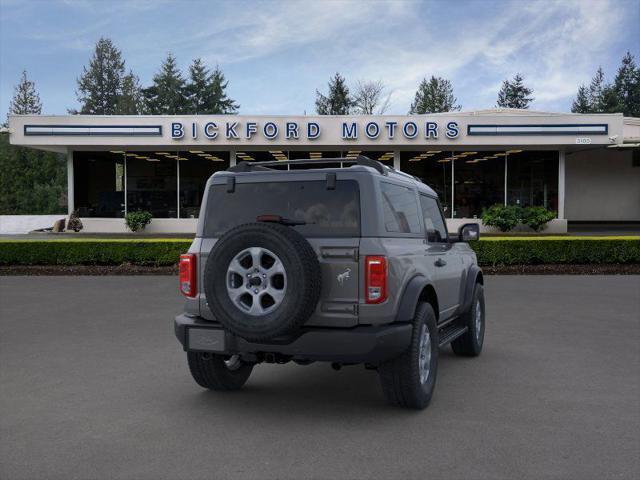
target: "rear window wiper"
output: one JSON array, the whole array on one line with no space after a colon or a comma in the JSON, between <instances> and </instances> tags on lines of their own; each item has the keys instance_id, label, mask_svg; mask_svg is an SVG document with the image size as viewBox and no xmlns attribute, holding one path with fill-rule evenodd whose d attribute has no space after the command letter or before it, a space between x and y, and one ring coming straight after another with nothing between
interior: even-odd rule
<instances>
[{"instance_id":1,"label":"rear window wiper","mask_svg":"<svg viewBox=\"0 0 640 480\"><path fill-rule=\"evenodd\" d=\"M259 215L256 219L257 222L261 222L276 223L287 226L292 226L305 225L309 222L304 221L288 219L278 215Z\"/></svg>"}]
</instances>

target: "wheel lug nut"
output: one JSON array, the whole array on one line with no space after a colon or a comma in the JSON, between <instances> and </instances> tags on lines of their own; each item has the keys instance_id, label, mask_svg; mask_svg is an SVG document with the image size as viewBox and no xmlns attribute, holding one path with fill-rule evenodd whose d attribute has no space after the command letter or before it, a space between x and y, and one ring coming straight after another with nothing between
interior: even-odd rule
<instances>
[{"instance_id":1,"label":"wheel lug nut","mask_svg":"<svg viewBox=\"0 0 640 480\"><path fill-rule=\"evenodd\" d=\"M255 289L254 292L255 293L257 294L259 291L258 289Z\"/></svg>"},{"instance_id":2,"label":"wheel lug nut","mask_svg":"<svg viewBox=\"0 0 640 480\"><path fill-rule=\"evenodd\" d=\"M266 278L266 274L261 275L264 277L262 278Z\"/></svg>"}]
</instances>

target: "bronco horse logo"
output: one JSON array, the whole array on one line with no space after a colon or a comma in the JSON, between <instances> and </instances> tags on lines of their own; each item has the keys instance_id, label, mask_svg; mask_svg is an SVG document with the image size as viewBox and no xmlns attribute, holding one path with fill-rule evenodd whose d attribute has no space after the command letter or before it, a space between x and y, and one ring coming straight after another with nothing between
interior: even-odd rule
<instances>
[{"instance_id":1,"label":"bronco horse logo","mask_svg":"<svg viewBox=\"0 0 640 480\"><path fill-rule=\"evenodd\" d=\"M337 277L336 277L339 284L341 287L344 283L344 281L350 278L350 274L351 270L350 268L347 268L344 272L337 275Z\"/></svg>"}]
</instances>

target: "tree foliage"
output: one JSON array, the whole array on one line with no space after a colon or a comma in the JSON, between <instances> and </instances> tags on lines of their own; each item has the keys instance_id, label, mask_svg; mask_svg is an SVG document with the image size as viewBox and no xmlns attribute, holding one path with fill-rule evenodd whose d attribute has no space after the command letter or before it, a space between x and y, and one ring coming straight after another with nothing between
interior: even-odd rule
<instances>
[{"instance_id":1,"label":"tree foliage","mask_svg":"<svg viewBox=\"0 0 640 480\"><path fill-rule=\"evenodd\" d=\"M66 160L62 155L54 153L9 145L9 136L5 134L0 134L0 214L8 215L29 214L45 214L66 213Z\"/></svg>"},{"instance_id":2,"label":"tree foliage","mask_svg":"<svg viewBox=\"0 0 640 480\"><path fill-rule=\"evenodd\" d=\"M111 115L118 113L118 101L122 93L122 85L125 74L125 62L122 57L121 51L116 47L110 39L102 37L98 41L88 67L83 67L83 73L77 81L78 87L76 94L81 106L79 114Z\"/></svg>"},{"instance_id":3,"label":"tree foliage","mask_svg":"<svg viewBox=\"0 0 640 480\"><path fill-rule=\"evenodd\" d=\"M17 214L43 214L64 213L66 209L66 160L59 154L9 145L9 135L0 133L0 214L12 215ZM27 79L27 74L23 71L20 82L16 88L10 104L9 114L41 114L42 106L34 83Z\"/></svg>"},{"instance_id":4,"label":"tree foliage","mask_svg":"<svg viewBox=\"0 0 640 480\"><path fill-rule=\"evenodd\" d=\"M186 87L186 83L177 65L175 58L170 52L163 62L159 72L153 78L153 82L151 86L143 91L149 113L171 115L188 113L188 104Z\"/></svg>"},{"instance_id":5,"label":"tree foliage","mask_svg":"<svg viewBox=\"0 0 640 480\"><path fill-rule=\"evenodd\" d=\"M121 87L121 92L117 100L116 107L117 114L128 115L137 115L145 113L144 99L138 77L131 71L123 77Z\"/></svg>"},{"instance_id":6,"label":"tree foliage","mask_svg":"<svg viewBox=\"0 0 640 480\"><path fill-rule=\"evenodd\" d=\"M29 80L28 79L26 70L23 70L20 81L14 90L14 96L10 102L9 111L10 114L22 115L29 114L41 114L42 108L42 104L39 96L36 90L34 82Z\"/></svg>"},{"instance_id":7,"label":"tree foliage","mask_svg":"<svg viewBox=\"0 0 640 480\"><path fill-rule=\"evenodd\" d=\"M501 89L498 94L497 106L504 108L525 109L529 108L530 103L534 100L531 96L534 90L524 85L524 78L519 73L514 76L513 80L504 80Z\"/></svg>"},{"instance_id":8,"label":"tree foliage","mask_svg":"<svg viewBox=\"0 0 640 480\"><path fill-rule=\"evenodd\" d=\"M228 84L223 73L217 65L212 73L199 58L194 60L189 68L189 80L186 86L186 91L189 113L194 114L232 114L237 113L239 106L236 102L227 96L226 91Z\"/></svg>"},{"instance_id":9,"label":"tree foliage","mask_svg":"<svg viewBox=\"0 0 640 480\"><path fill-rule=\"evenodd\" d=\"M441 77L432 76L429 80L425 78L421 81L410 109L409 114L423 114L454 111L458 111L461 107L457 104L457 100L453 92L453 88L450 81Z\"/></svg>"},{"instance_id":10,"label":"tree foliage","mask_svg":"<svg viewBox=\"0 0 640 480\"><path fill-rule=\"evenodd\" d=\"M386 93L386 88L382 80L376 81L358 81L355 90L353 108L354 106L354 113L366 115L381 114L385 113L389 106L391 93Z\"/></svg>"},{"instance_id":11,"label":"tree foliage","mask_svg":"<svg viewBox=\"0 0 640 480\"><path fill-rule=\"evenodd\" d=\"M326 96L316 89L316 110L319 115L348 115L352 110L355 104L355 100L351 96L345 78L336 72L335 76L330 79L328 84L329 90Z\"/></svg>"},{"instance_id":12,"label":"tree foliage","mask_svg":"<svg viewBox=\"0 0 640 480\"><path fill-rule=\"evenodd\" d=\"M631 52L627 52L622 61L613 83L607 83L602 67L598 68L588 87L581 85L578 90L576 98L572 105L571 111L575 113L613 113L622 112L626 116L640 116L640 71Z\"/></svg>"}]
</instances>

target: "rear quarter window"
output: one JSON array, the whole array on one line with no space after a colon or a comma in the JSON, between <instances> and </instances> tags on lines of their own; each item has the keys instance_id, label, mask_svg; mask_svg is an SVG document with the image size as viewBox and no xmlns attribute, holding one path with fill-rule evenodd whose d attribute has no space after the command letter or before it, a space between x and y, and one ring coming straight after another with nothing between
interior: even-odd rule
<instances>
[{"instance_id":1,"label":"rear quarter window","mask_svg":"<svg viewBox=\"0 0 640 480\"><path fill-rule=\"evenodd\" d=\"M238 225L256 222L259 215L277 215L291 220L302 221L307 224L290 227L307 237L348 237L360 235L360 204L358 183L354 180L337 180L335 189L328 190L324 181L236 183L235 192L227 192L227 185L214 185L209 189L204 232L207 237L218 237Z\"/></svg>"},{"instance_id":2,"label":"rear quarter window","mask_svg":"<svg viewBox=\"0 0 640 480\"><path fill-rule=\"evenodd\" d=\"M415 192L411 188L385 182L381 182L382 202L385 228L387 232L398 233L421 233L421 228L419 220L418 206Z\"/></svg>"}]
</instances>

